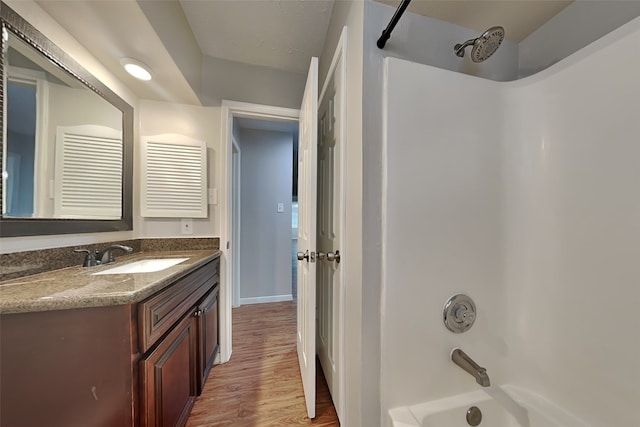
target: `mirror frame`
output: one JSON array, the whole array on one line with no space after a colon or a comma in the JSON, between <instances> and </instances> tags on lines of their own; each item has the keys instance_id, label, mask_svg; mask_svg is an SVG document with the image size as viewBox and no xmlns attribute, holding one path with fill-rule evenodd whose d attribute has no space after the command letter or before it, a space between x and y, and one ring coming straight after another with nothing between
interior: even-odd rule
<instances>
[{"instance_id":1,"label":"mirror frame","mask_svg":"<svg viewBox=\"0 0 640 427\"><path fill-rule=\"evenodd\" d=\"M122 189L122 215L120 220L46 219L0 218L0 237L8 237L123 231L133 230L132 200L133 170L133 146L134 116L133 107L127 103L82 66L4 3L0 2L0 18L1 26L7 29L37 50L64 71L68 73L121 111L123 115L123 166ZM5 90L4 83L6 79L4 67L4 54L0 62L0 116L0 134L4 135L4 98ZM0 37L2 45L1 53L5 51L5 39ZM0 183L0 200L4 189ZM0 150L0 161L1 163L4 150Z\"/></svg>"}]
</instances>

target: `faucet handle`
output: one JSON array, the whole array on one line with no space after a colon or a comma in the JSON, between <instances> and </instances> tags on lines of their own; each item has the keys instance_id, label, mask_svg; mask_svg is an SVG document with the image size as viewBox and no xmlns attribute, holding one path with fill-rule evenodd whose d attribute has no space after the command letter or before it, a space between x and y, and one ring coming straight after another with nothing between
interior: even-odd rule
<instances>
[{"instance_id":1,"label":"faucet handle","mask_svg":"<svg viewBox=\"0 0 640 427\"><path fill-rule=\"evenodd\" d=\"M109 264L115 262L115 259L113 254L113 250L119 249L127 253L131 253L133 251L132 247L116 244L107 247L101 251L96 251L95 256L98 264Z\"/></svg>"},{"instance_id":2,"label":"faucet handle","mask_svg":"<svg viewBox=\"0 0 640 427\"><path fill-rule=\"evenodd\" d=\"M81 248L79 249L75 249L74 252L77 253L86 253L86 255L83 263L83 267L88 267L95 266L97 265L97 261L95 256L93 252L85 248Z\"/></svg>"},{"instance_id":3,"label":"faucet handle","mask_svg":"<svg viewBox=\"0 0 640 427\"><path fill-rule=\"evenodd\" d=\"M474 323L476 319L476 309L475 304L471 298L463 294L458 294L451 297L445 304L443 311L443 321L448 330L455 333L462 333L469 329Z\"/></svg>"}]
</instances>

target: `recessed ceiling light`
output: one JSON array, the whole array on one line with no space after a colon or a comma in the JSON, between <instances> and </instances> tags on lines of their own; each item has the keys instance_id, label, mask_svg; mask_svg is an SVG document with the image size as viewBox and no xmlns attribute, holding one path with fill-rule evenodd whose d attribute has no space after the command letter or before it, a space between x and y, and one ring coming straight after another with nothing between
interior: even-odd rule
<instances>
[{"instance_id":1,"label":"recessed ceiling light","mask_svg":"<svg viewBox=\"0 0 640 427\"><path fill-rule=\"evenodd\" d=\"M137 60L130 58L123 58L120 62L128 73L134 77L138 78L138 79L147 81L152 79L152 75L148 66Z\"/></svg>"}]
</instances>

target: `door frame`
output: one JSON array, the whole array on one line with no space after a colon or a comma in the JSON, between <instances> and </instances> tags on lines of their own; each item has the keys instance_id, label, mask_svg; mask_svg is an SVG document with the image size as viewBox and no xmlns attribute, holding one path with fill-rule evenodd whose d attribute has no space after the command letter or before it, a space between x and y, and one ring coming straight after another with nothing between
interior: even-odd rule
<instances>
[{"instance_id":1,"label":"door frame","mask_svg":"<svg viewBox=\"0 0 640 427\"><path fill-rule=\"evenodd\" d=\"M239 144L232 134L232 167L231 172L232 176L231 181L232 191L231 195L232 205L232 215L233 219L232 228L232 241L237 242L232 248L232 260L238 260L240 256L241 210L241 150ZM232 284L232 307L240 307L240 262L234 262L231 274L232 279L230 283Z\"/></svg>"},{"instance_id":2,"label":"door frame","mask_svg":"<svg viewBox=\"0 0 640 427\"><path fill-rule=\"evenodd\" d=\"M220 363L228 362L232 353L232 320L233 280L233 270L237 262L234 256L234 250L229 246L233 233L234 220L232 211L233 193L232 159L233 151L233 117L240 117L279 121L298 122L300 110L257 104L223 100L221 110L221 160L220 182L222 207L221 211L220 248L221 252L220 275L221 279L220 298Z\"/></svg>"},{"instance_id":3,"label":"door frame","mask_svg":"<svg viewBox=\"0 0 640 427\"><path fill-rule=\"evenodd\" d=\"M50 157L46 148L48 144L49 110L46 106L49 104L49 83L44 72L13 66L9 66L7 76L7 87L10 82L27 85L35 87L36 101L34 164L33 211L34 217L40 217L46 214L45 206L50 197L53 190L49 184L50 180L46 173L42 172L48 170L48 162L53 161ZM6 171L7 149L3 143L2 171ZM2 213L5 214L7 191L2 191ZM7 131L6 126L2 133L3 141L7 141ZM6 178L2 177L3 188L6 188Z\"/></svg>"}]
</instances>

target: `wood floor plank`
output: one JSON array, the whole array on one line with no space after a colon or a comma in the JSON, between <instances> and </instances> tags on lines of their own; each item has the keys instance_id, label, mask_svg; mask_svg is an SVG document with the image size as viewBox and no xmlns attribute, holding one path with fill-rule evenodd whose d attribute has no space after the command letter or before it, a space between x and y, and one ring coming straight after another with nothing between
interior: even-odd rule
<instances>
[{"instance_id":1,"label":"wood floor plank","mask_svg":"<svg viewBox=\"0 0 640 427\"><path fill-rule=\"evenodd\" d=\"M337 416L320 365L317 363L316 406L316 418L312 420L306 416L306 409L296 350L296 306L294 302L247 305L233 309L233 355L228 363L214 366L201 396L196 400L186 427L212 427L216 426L253 427L307 426L330 427L339 427Z\"/></svg>"}]
</instances>

